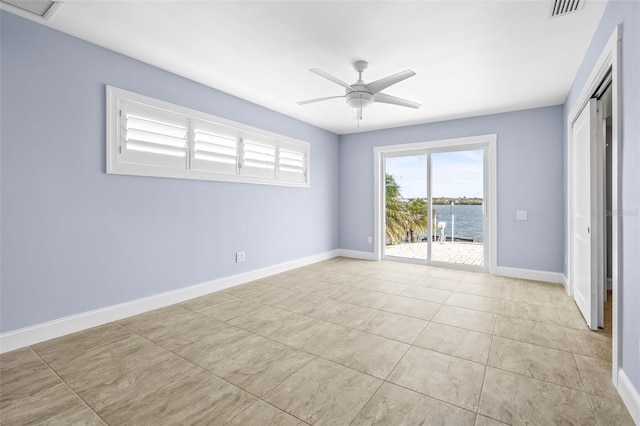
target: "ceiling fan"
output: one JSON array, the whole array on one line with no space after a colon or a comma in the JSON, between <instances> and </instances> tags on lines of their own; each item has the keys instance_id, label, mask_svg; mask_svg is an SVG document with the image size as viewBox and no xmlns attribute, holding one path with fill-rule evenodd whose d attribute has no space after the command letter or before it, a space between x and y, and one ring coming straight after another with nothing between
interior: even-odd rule
<instances>
[{"instance_id":1,"label":"ceiling fan","mask_svg":"<svg viewBox=\"0 0 640 426\"><path fill-rule=\"evenodd\" d=\"M358 121L362 119L362 110L374 102L391 104L414 108L420 108L420 104L407 100L382 93L381 91L392 85L404 80L416 74L411 70L406 70L378 80L370 83L365 83L362 79L362 73L368 68L368 62L361 60L354 62L354 68L359 74L358 81L350 85L336 77L326 72L316 68L310 70L310 71L339 85L345 88L345 95L324 97L298 102L301 105L322 101L338 98L345 98L348 105L355 109L356 115Z\"/></svg>"}]
</instances>

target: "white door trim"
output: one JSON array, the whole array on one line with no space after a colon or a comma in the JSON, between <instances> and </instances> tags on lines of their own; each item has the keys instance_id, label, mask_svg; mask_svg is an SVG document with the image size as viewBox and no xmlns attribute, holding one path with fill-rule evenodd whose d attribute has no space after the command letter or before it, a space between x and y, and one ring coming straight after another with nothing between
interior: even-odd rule
<instances>
[{"instance_id":1,"label":"white door trim","mask_svg":"<svg viewBox=\"0 0 640 426\"><path fill-rule=\"evenodd\" d=\"M573 173L571 160L572 156L572 132L573 124L582 110L605 77L610 68L612 72L612 112L613 116L612 129L612 190L612 288L613 295L612 306L612 382L617 388L618 384L618 370L620 362L621 352L619 334L619 325L620 313L619 306L620 298L619 283L620 221L617 213L620 209L619 190L619 152L621 141L621 86L620 61L621 35L620 24L614 30L592 70L589 77L568 117L567 129L568 135L568 154L567 161L568 179L567 194L569 194L569 213L567 217L567 227L569 231L567 235L568 259L567 271L570 295L574 295L573 280L571 274L573 259L572 237L573 233L573 209L571 199L572 177ZM604 204L599 208L604 209Z\"/></svg>"},{"instance_id":2,"label":"white door trim","mask_svg":"<svg viewBox=\"0 0 640 426\"><path fill-rule=\"evenodd\" d=\"M384 183L385 169L385 163L384 159L386 154L396 154L409 155L413 153L441 148L441 150L467 148L486 148L484 159L484 166L489 178L485 181L486 215L486 223L488 239L485 243L485 266L488 272L493 274L497 266L497 164L496 160L497 144L497 134L488 134L476 136L429 141L406 144L390 145L374 147L374 259L382 260L384 249L384 216L385 187Z\"/></svg>"}]
</instances>

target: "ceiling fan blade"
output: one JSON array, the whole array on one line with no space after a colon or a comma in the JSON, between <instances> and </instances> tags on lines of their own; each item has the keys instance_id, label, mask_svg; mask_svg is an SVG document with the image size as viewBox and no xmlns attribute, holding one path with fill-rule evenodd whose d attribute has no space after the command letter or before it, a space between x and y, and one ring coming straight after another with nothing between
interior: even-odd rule
<instances>
[{"instance_id":1,"label":"ceiling fan blade","mask_svg":"<svg viewBox=\"0 0 640 426\"><path fill-rule=\"evenodd\" d=\"M323 101L338 98L344 98L344 96L332 96L328 97L318 98L314 99L297 102L300 105Z\"/></svg>"},{"instance_id":2,"label":"ceiling fan blade","mask_svg":"<svg viewBox=\"0 0 640 426\"><path fill-rule=\"evenodd\" d=\"M366 86L371 93L375 94L381 91L390 86L406 79L415 75L415 73L411 70L406 70L395 74L378 80L371 83L366 84Z\"/></svg>"},{"instance_id":3,"label":"ceiling fan blade","mask_svg":"<svg viewBox=\"0 0 640 426\"><path fill-rule=\"evenodd\" d=\"M413 108L418 108L422 105L411 101L389 95L382 93L378 93L374 95L374 102L391 104L408 107Z\"/></svg>"},{"instance_id":4,"label":"ceiling fan blade","mask_svg":"<svg viewBox=\"0 0 640 426\"><path fill-rule=\"evenodd\" d=\"M325 72L325 71L315 68L314 69L310 69L310 71L324 78L342 86L348 89L353 90L350 85L349 85L345 82L334 76Z\"/></svg>"}]
</instances>

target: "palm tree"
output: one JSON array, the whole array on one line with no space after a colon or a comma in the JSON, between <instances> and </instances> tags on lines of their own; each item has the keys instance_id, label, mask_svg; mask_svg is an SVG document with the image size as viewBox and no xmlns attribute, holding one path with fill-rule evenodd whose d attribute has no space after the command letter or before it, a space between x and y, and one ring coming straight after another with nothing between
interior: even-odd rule
<instances>
[{"instance_id":1,"label":"palm tree","mask_svg":"<svg viewBox=\"0 0 640 426\"><path fill-rule=\"evenodd\" d=\"M385 179L385 186L386 190L385 194L386 206L386 240L387 244L395 244L403 240L406 234L407 226L411 219L410 214L407 210L406 205L401 196L400 187L391 174L386 174Z\"/></svg>"},{"instance_id":2,"label":"palm tree","mask_svg":"<svg viewBox=\"0 0 640 426\"><path fill-rule=\"evenodd\" d=\"M426 233L428 228L428 221L427 212L429 211L427 199L421 198L417 198L409 200L404 200L400 192L400 187L392 175L386 174L385 178L386 222L386 244L396 244L406 239L412 242L417 241L419 233ZM432 216L435 217L435 210L432 210Z\"/></svg>"},{"instance_id":3,"label":"palm tree","mask_svg":"<svg viewBox=\"0 0 640 426\"><path fill-rule=\"evenodd\" d=\"M415 198L407 201L407 208L411 218L408 224L409 226L409 237L411 242L417 241L419 233L426 233L428 226L428 218L427 214L428 210L428 203L426 199L422 198Z\"/></svg>"}]
</instances>

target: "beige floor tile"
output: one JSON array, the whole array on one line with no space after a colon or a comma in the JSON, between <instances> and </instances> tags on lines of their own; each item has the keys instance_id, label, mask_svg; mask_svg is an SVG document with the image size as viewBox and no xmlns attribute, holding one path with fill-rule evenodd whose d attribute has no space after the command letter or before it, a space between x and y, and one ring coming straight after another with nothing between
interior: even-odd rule
<instances>
[{"instance_id":1,"label":"beige floor tile","mask_svg":"<svg viewBox=\"0 0 640 426\"><path fill-rule=\"evenodd\" d=\"M444 305L434 317L432 321L448 325L459 327L490 334L493 333L496 318L495 314L489 313L448 305Z\"/></svg>"},{"instance_id":2,"label":"beige floor tile","mask_svg":"<svg viewBox=\"0 0 640 426\"><path fill-rule=\"evenodd\" d=\"M0 355L0 420L6 425L39 424L48 425L65 424L103 425L102 420L65 384L29 348L25 348Z\"/></svg>"},{"instance_id":3,"label":"beige floor tile","mask_svg":"<svg viewBox=\"0 0 640 426\"><path fill-rule=\"evenodd\" d=\"M459 281L463 279L467 274L466 272L451 269L437 268L431 268L423 274L430 277L446 279L455 281Z\"/></svg>"},{"instance_id":4,"label":"beige floor tile","mask_svg":"<svg viewBox=\"0 0 640 426\"><path fill-rule=\"evenodd\" d=\"M409 272L401 270L393 271L388 271L382 270L372 275L372 278L377 278L375 279L393 282L402 284L411 285L416 279L415 275Z\"/></svg>"},{"instance_id":5,"label":"beige floor tile","mask_svg":"<svg viewBox=\"0 0 640 426\"><path fill-rule=\"evenodd\" d=\"M488 365L519 374L580 390L584 390L579 372L572 353L495 336L491 348Z\"/></svg>"},{"instance_id":6,"label":"beige floor tile","mask_svg":"<svg viewBox=\"0 0 640 426\"><path fill-rule=\"evenodd\" d=\"M287 310L265 305L261 305L257 309L228 321L228 324L250 331L267 327L273 323L279 324L278 323L290 321L294 322L298 319L302 318L303 316L297 313L291 312Z\"/></svg>"},{"instance_id":7,"label":"beige floor tile","mask_svg":"<svg viewBox=\"0 0 640 426\"><path fill-rule=\"evenodd\" d=\"M335 342L350 332L363 333L337 324L315 319L311 319L315 321L305 329L301 336L292 346L314 354L320 354L321 351L329 347Z\"/></svg>"},{"instance_id":8,"label":"beige floor tile","mask_svg":"<svg viewBox=\"0 0 640 426\"><path fill-rule=\"evenodd\" d=\"M558 298L553 299L554 306L559 309L567 310L575 312L579 312L579 309L574 299L566 294L565 290L561 290L565 293L561 296L556 297ZM605 310L606 312L606 307Z\"/></svg>"},{"instance_id":9,"label":"beige floor tile","mask_svg":"<svg viewBox=\"0 0 640 426\"><path fill-rule=\"evenodd\" d=\"M575 303L566 293L565 289L560 285L555 285L554 287L546 288L538 286L524 285L518 286L504 286L502 297L507 300L545 306L555 308L559 308L570 309Z\"/></svg>"},{"instance_id":10,"label":"beige floor tile","mask_svg":"<svg viewBox=\"0 0 640 426\"><path fill-rule=\"evenodd\" d=\"M347 286L328 283L324 281L311 281L307 282L300 282L297 286L290 288L298 292L310 294L321 297L328 298L334 298L351 291L351 288Z\"/></svg>"},{"instance_id":11,"label":"beige floor tile","mask_svg":"<svg viewBox=\"0 0 640 426\"><path fill-rule=\"evenodd\" d=\"M118 325L126 339L113 344L92 347L91 342L99 335L113 339L114 335L108 327L103 327L100 333L95 331L86 338L77 335L59 339L56 345L46 344L37 345L36 350L66 383L80 395L82 399L108 423L121 424L128 421L134 424L143 421L153 424L170 424L178 420L195 421L207 418L213 419L220 416L224 420L250 405L255 399L248 394L139 336L128 334L126 330ZM177 398L178 394L186 397Z\"/></svg>"},{"instance_id":12,"label":"beige floor tile","mask_svg":"<svg viewBox=\"0 0 640 426\"><path fill-rule=\"evenodd\" d=\"M480 364L421 348L412 347L387 379L390 382L410 389L468 410L476 412L485 372L485 366Z\"/></svg>"},{"instance_id":13,"label":"beige floor tile","mask_svg":"<svg viewBox=\"0 0 640 426\"><path fill-rule=\"evenodd\" d=\"M590 400L596 417L600 425L615 426L634 426L635 424L626 407L620 399L616 399L616 400L594 395L589 395Z\"/></svg>"},{"instance_id":14,"label":"beige floor tile","mask_svg":"<svg viewBox=\"0 0 640 426\"><path fill-rule=\"evenodd\" d=\"M143 336L151 341L171 350L176 345L182 345L188 343L183 341L186 337L185 332L194 330L199 331L206 336L207 332L213 334L218 333L220 329L230 327L220 321L175 305L175 309L170 311L166 308L128 318L120 321L121 325L134 332Z\"/></svg>"},{"instance_id":15,"label":"beige floor tile","mask_svg":"<svg viewBox=\"0 0 640 426\"><path fill-rule=\"evenodd\" d=\"M426 326L427 321L388 312L377 311L353 327L358 330L411 344L418 336Z\"/></svg>"},{"instance_id":16,"label":"beige floor tile","mask_svg":"<svg viewBox=\"0 0 640 426\"><path fill-rule=\"evenodd\" d=\"M349 424L375 392L383 381L332 362L320 359L316 359L306 365L288 378L264 397L266 401L308 423L318 425Z\"/></svg>"},{"instance_id":17,"label":"beige floor tile","mask_svg":"<svg viewBox=\"0 0 640 426\"><path fill-rule=\"evenodd\" d=\"M194 298L178 304L180 306L193 311L198 312L202 310L224 302L239 300L239 299L229 294L221 292L217 292L209 294L200 297Z\"/></svg>"},{"instance_id":18,"label":"beige floor tile","mask_svg":"<svg viewBox=\"0 0 640 426\"><path fill-rule=\"evenodd\" d=\"M432 322L431 321L413 345L480 363L486 364L488 357L492 339L491 335L474 331Z\"/></svg>"},{"instance_id":19,"label":"beige floor tile","mask_svg":"<svg viewBox=\"0 0 640 426\"><path fill-rule=\"evenodd\" d=\"M513 301L502 300L499 309L498 313L502 315L532 320L556 325L566 327L575 328L584 330L588 329L584 320L579 312L573 312L545 306Z\"/></svg>"},{"instance_id":20,"label":"beige floor tile","mask_svg":"<svg viewBox=\"0 0 640 426\"><path fill-rule=\"evenodd\" d=\"M395 282L382 280L375 278L370 278L363 280L359 280L348 284L351 286L357 288L361 288L366 290L375 291L396 295L400 294L410 286L407 284L399 283Z\"/></svg>"},{"instance_id":21,"label":"beige floor tile","mask_svg":"<svg viewBox=\"0 0 640 426\"><path fill-rule=\"evenodd\" d=\"M324 273L322 279L320 280L329 284L344 286L352 286L360 282L366 281L368 278L363 276L355 275L349 270L352 268L344 268L347 270L344 272Z\"/></svg>"},{"instance_id":22,"label":"beige floor tile","mask_svg":"<svg viewBox=\"0 0 640 426\"><path fill-rule=\"evenodd\" d=\"M326 330L325 334L314 341L310 341L303 349L334 362L382 379L386 378L409 348L409 345L396 341L358 331L337 326Z\"/></svg>"},{"instance_id":23,"label":"beige floor tile","mask_svg":"<svg viewBox=\"0 0 640 426\"><path fill-rule=\"evenodd\" d=\"M389 302L380 308L382 310L421 319L430 321L440 308L441 304L406 297L400 296L395 296Z\"/></svg>"},{"instance_id":24,"label":"beige floor tile","mask_svg":"<svg viewBox=\"0 0 640 426\"><path fill-rule=\"evenodd\" d=\"M481 296L462 293L452 293L445 302L445 304L483 311L493 313L497 313L499 305L499 299L492 298Z\"/></svg>"},{"instance_id":25,"label":"beige floor tile","mask_svg":"<svg viewBox=\"0 0 640 426\"><path fill-rule=\"evenodd\" d=\"M294 287L305 279L297 275L285 273L279 274L264 278L254 282L253 284L266 284L266 285L284 288L289 288Z\"/></svg>"},{"instance_id":26,"label":"beige floor tile","mask_svg":"<svg viewBox=\"0 0 640 426\"><path fill-rule=\"evenodd\" d=\"M195 312L179 305L172 305L165 307L122 319L116 322L129 329L146 334L150 336L154 336L154 332L161 333L166 329L166 324L179 324L191 322L195 318L199 318L203 316Z\"/></svg>"},{"instance_id":27,"label":"beige floor tile","mask_svg":"<svg viewBox=\"0 0 640 426\"><path fill-rule=\"evenodd\" d=\"M52 387L62 382L32 350L28 347L1 354L0 355L0 400L3 407L15 399L19 399L27 397L43 389Z\"/></svg>"},{"instance_id":28,"label":"beige floor tile","mask_svg":"<svg viewBox=\"0 0 640 426\"><path fill-rule=\"evenodd\" d=\"M515 340L567 351L572 351L565 333L566 328L549 324L518 318L499 315L496 322L496 326L494 331L495 335Z\"/></svg>"},{"instance_id":29,"label":"beige floor tile","mask_svg":"<svg viewBox=\"0 0 640 426\"><path fill-rule=\"evenodd\" d=\"M585 389L588 393L609 398L615 399L619 398L618 392L614 387L612 383L612 366L611 362L602 359L576 354L574 354L577 365L583 380Z\"/></svg>"},{"instance_id":30,"label":"beige floor tile","mask_svg":"<svg viewBox=\"0 0 640 426\"><path fill-rule=\"evenodd\" d=\"M488 274L484 273L470 272L463 276L461 281L467 283L482 284L492 286L501 287L504 283L505 279L502 277Z\"/></svg>"},{"instance_id":31,"label":"beige floor tile","mask_svg":"<svg viewBox=\"0 0 640 426\"><path fill-rule=\"evenodd\" d=\"M459 280L453 280L441 278L431 277L422 277L416 279L411 285L433 288L450 291L453 291L459 283Z\"/></svg>"},{"instance_id":32,"label":"beige floor tile","mask_svg":"<svg viewBox=\"0 0 640 426\"><path fill-rule=\"evenodd\" d=\"M474 425L475 414L471 412L389 383L384 383L351 424L352 426L361 425L454 425L458 426Z\"/></svg>"},{"instance_id":33,"label":"beige floor tile","mask_svg":"<svg viewBox=\"0 0 640 426\"><path fill-rule=\"evenodd\" d=\"M500 298L502 294L503 288L500 286L494 286L464 282L460 282L455 288L455 292L459 293L463 293L470 294L487 297Z\"/></svg>"},{"instance_id":34,"label":"beige floor tile","mask_svg":"<svg viewBox=\"0 0 640 426\"><path fill-rule=\"evenodd\" d=\"M579 426L596 425L596 420L592 411L586 393L508 372L488 367L482 392L478 413L485 416L513 425L572 425Z\"/></svg>"},{"instance_id":35,"label":"beige floor tile","mask_svg":"<svg viewBox=\"0 0 640 426\"><path fill-rule=\"evenodd\" d=\"M256 301L261 298L269 296L277 287L270 285L259 283L252 283L248 284L239 286L224 290L224 294L226 294L241 298L247 300Z\"/></svg>"},{"instance_id":36,"label":"beige floor tile","mask_svg":"<svg viewBox=\"0 0 640 426\"><path fill-rule=\"evenodd\" d=\"M302 426L307 424L298 419L273 406L263 401L259 400L245 410L228 423L230 425L283 426Z\"/></svg>"},{"instance_id":37,"label":"beige floor tile","mask_svg":"<svg viewBox=\"0 0 640 426\"><path fill-rule=\"evenodd\" d=\"M370 291L359 289L348 289L343 293L334 295L333 299L343 302L370 308L379 309L391 301L395 296L385 293Z\"/></svg>"},{"instance_id":38,"label":"beige floor tile","mask_svg":"<svg viewBox=\"0 0 640 426\"><path fill-rule=\"evenodd\" d=\"M262 396L291 374L313 359L314 356L286 345L255 335L251 335L246 338L227 344L220 342L216 344L210 340L200 344L196 343L180 348L176 352L184 358L247 391L254 395Z\"/></svg>"},{"instance_id":39,"label":"beige floor tile","mask_svg":"<svg viewBox=\"0 0 640 426\"><path fill-rule=\"evenodd\" d=\"M252 302L232 296L222 294L219 296L225 296L226 300L214 303L215 304L208 304L208 299L199 298L192 301L181 304L182 307L189 309L193 311L221 321L227 321L250 312L260 307L259 303Z\"/></svg>"},{"instance_id":40,"label":"beige floor tile","mask_svg":"<svg viewBox=\"0 0 640 426\"><path fill-rule=\"evenodd\" d=\"M129 395L125 398L120 398L115 402L107 404L100 400L100 405L105 405L98 411L108 424L148 424L159 425L192 424L204 423L208 424L221 425L230 420L256 401L256 398L216 377L209 373L196 368L181 376L180 380L172 383L160 382L154 388L147 391Z\"/></svg>"},{"instance_id":41,"label":"beige floor tile","mask_svg":"<svg viewBox=\"0 0 640 426\"><path fill-rule=\"evenodd\" d=\"M409 287L401 293L401 296L413 298L437 303L443 303L451 295L451 291L443 290L434 288L419 286L412 286Z\"/></svg>"},{"instance_id":42,"label":"beige floor tile","mask_svg":"<svg viewBox=\"0 0 640 426\"><path fill-rule=\"evenodd\" d=\"M270 308L271 309L258 310L235 319L229 322L243 328L247 327L252 332L262 336L270 338L279 342L299 348L303 344L310 339L316 337L315 330L324 323L319 320L291 312Z\"/></svg>"},{"instance_id":43,"label":"beige floor tile","mask_svg":"<svg viewBox=\"0 0 640 426\"><path fill-rule=\"evenodd\" d=\"M272 287L272 290L254 299L253 301L259 303L268 305L277 306L280 301L289 299L296 296L300 294L296 287L292 288L286 288Z\"/></svg>"},{"instance_id":44,"label":"beige floor tile","mask_svg":"<svg viewBox=\"0 0 640 426\"><path fill-rule=\"evenodd\" d=\"M477 415L476 419L475 426L501 426L506 424L481 415Z\"/></svg>"},{"instance_id":45,"label":"beige floor tile","mask_svg":"<svg viewBox=\"0 0 640 426\"><path fill-rule=\"evenodd\" d=\"M600 358L607 361L612 361L612 337L601 330L596 332L591 330L579 330L567 328L564 329L572 351L579 354Z\"/></svg>"},{"instance_id":46,"label":"beige floor tile","mask_svg":"<svg viewBox=\"0 0 640 426\"><path fill-rule=\"evenodd\" d=\"M176 360L176 356L117 324L112 323L103 326L38 344L33 346L34 351L75 391L79 392L92 388L108 379L115 383L121 381L123 387L133 389L137 386L136 375L144 376L150 369L157 368L163 371L163 364Z\"/></svg>"},{"instance_id":47,"label":"beige floor tile","mask_svg":"<svg viewBox=\"0 0 640 426\"><path fill-rule=\"evenodd\" d=\"M273 304L274 307L301 314L306 315L324 304L330 303L328 299L325 297L310 293L302 292L296 292L296 294L291 296L291 297L279 300Z\"/></svg>"},{"instance_id":48,"label":"beige floor tile","mask_svg":"<svg viewBox=\"0 0 640 426\"><path fill-rule=\"evenodd\" d=\"M324 299L318 302L314 307L309 307L304 314L314 318L352 328L358 328L359 325L376 317L380 311L375 310L368 308L338 301L329 299Z\"/></svg>"}]
</instances>

